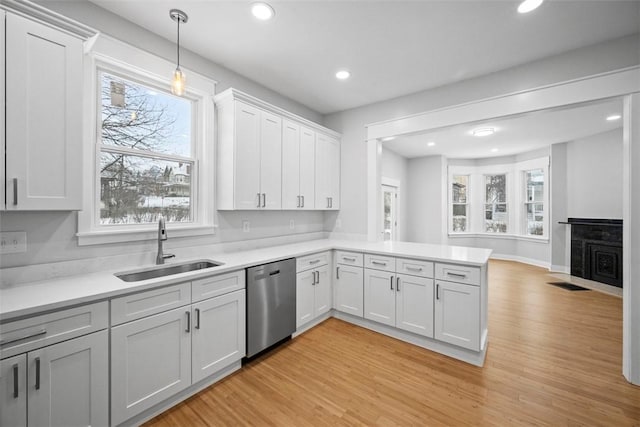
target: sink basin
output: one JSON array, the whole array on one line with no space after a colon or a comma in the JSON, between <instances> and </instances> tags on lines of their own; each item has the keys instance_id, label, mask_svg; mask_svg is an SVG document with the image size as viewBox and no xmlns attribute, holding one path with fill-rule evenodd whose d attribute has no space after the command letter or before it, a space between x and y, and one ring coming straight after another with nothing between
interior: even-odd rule
<instances>
[{"instance_id":1,"label":"sink basin","mask_svg":"<svg viewBox=\"0 0 640 427\"><path fill-rule=\"evenodd\" d=\"M200 260L187 263L175 264L149 268L142 270L120 273L116 273L115 276L126 282L135 282L177 274L205 269L222 265L221 263L209 260Z\"/></svg>"}]
</instances>

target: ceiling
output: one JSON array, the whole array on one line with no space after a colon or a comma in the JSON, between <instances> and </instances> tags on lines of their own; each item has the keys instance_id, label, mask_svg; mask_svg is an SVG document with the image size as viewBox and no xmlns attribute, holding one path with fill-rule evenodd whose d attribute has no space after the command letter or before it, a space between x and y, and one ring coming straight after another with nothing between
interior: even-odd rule
<instances>
[{"instance_id":1,"label":"ceiling","mask_svg":"<svg viewBox=\"0 0 640 427\"><path fill-rule=\"evenodd\" d=\"M622 126L622 120L606 121L607 117L614 114L622 114L623 104L620 98L602 102L585 104L561 109L547 110L515 116L505 117L483 122L458 125L419 134L399 137L390 141L383 142L383 146L407 158L412 158L433 155L444 155L449 158L461 158L470 159L513 155L546 147L552 144L571 141L613 130ZM497 130L493 135L481 137L474 136L470 133L477 128L493 127ZM430 141L436 144L431 147L427 146Z\"/></svg>"},{"instance_id":2,"label":"ceiling","mask_svg":"<svg viewBox=\"0 0 640 427\"><path fill-rule=\"evenodd\" d=\"M493 1L472 0L464 1L270 1L276 12L275 18L267 22L257 21L250 13L251 1L155 0L91 0L96 4L174 42L176 29L167 12L172 8L183 9L189 16L189 22L181 28L181 42L184 47L317 111L326 114L404 95L500 70L573 49L640 32L640 1L584 0L574 1L548 0L534 12L522 15L516 12L518 1ZM348 81L338 81L333 74L342 67L351 70L352 76Z\"/></svg>"}]
</instances>

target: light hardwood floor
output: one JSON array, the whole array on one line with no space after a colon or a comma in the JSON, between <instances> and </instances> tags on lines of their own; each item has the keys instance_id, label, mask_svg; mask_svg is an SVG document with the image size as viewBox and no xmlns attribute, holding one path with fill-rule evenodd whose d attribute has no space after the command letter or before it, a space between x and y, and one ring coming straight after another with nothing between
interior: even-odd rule
<instances>
[{"instance_id":1,"label":"light hardwood floor","mask_svg":"<svg viewBox=\"0 0 640 427\"><path fill-rule=\"evenodd\" d=\"M489 272L489 344L485 366L479 368L332 318L149 422L147 427L243 425L303 426L322 425L520 425L567 425L640 426L640 388L627 383L621 374L622 316L621 299L592 291L570 292L545 283L553 280L544 269L506 261L491 261Z\"/></svg>"}]
</instances>

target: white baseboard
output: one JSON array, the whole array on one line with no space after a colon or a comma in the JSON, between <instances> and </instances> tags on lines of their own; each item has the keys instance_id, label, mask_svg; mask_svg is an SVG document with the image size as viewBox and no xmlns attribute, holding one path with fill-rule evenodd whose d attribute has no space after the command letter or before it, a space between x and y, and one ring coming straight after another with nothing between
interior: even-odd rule
<instances>
[{"instance_id":1,"label":"white baseboard","mask_svg":"<svg viewBox=\"0 0 640 427\"><path fill-rule=\"evenodd\" d=\"M490 259L502 260L515 261L527 264L544 268L549 269L551 265L547 262L530 258L523 257L511 255L499 254L494 254L490 255Z\"/></svg>"},{"instance_id":2,"label":"white baseboard","mask_svg":"<svg viewBox=\"0 0 640 427\"><path fill-rule=\"evenodd\" d=\"M552 265L549 267L549 271L553 273L557 273L570 274L570 268L569 266L559 265Z\"/></svg>"}]
</instances>

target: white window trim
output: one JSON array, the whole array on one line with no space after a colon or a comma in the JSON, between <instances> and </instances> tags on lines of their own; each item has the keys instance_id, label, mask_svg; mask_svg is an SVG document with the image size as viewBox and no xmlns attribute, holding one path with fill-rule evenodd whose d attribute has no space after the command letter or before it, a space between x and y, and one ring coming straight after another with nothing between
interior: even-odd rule
<instances>
[{"instance_id":1,"label":"white window trim","mask_svg":"<svg viewBox=\"0 0 640 427\"><path fill-rule=\"evenodd\" d=\"M467 229L471 228L471 221L473 217L472 212L473 211L470 197L473 192L471 181L472 169L459 169L462 171L466 171L469 173L463 172L452 172L450 166L447 181L447 202L448 206L447 210L448 214L446 221L448 225L447 228L449 235L467 235L471 233L469 231L459 232L453 231L453 176L467 176L467 202L465 203L466 207L466 219Z\"/></svg>"},{"instance_id":2,"label":"white window trim","mask_svg":"<svg viewBox=\"0 0 640 427\"><path fill-rule=\"evenodd\" d=\"M549 221L550 213L549 190L550 186L549 177L549 156L540 158L506 164L492 165L466 166L449 165L447 182L448 194L448 205L446 223L449 238L483 238L512 239L542 243L549 241ZM524 222L524 195L522 189L524 176L523 172L531 169L543 169L545 182L544 189L544 199L545 213L542 236L532 236L526 234ZM484 232L484 210L485 198L484 175L506 174L508 221L507 233L498 233ZM468 223L469 227L466 232L452 232L452 196L451 183L454 175L469 175L468 204ZM483 215L476 214L479 207Z\"/></svg>"},{"instance_id":3,"label":"white window trim","mask_svg":"<svg viewBox=\"0 0 640 427\"><path fill-rule=\"evenodd\" d=\"M88 245L149 240L157 239L157 224L149 224L114 226L102 226L98 224L96 210L99 198L99 185L97 171L99 167L97 154L98 146L97 123L98 103L97 78L99 70L110 71L130 79L144 83L169 87L170 80L176 64L109 37L101 35L88 41L84 46L92 48L91 52L85 52L84 71L84 114L83 119L85 148L83 154L83 210L78 213L78 245ZM215 81L191 71L184 69L187 76L187 85L186 96L198 101L196 110L198 127L194 126L196 183L193 213L194 221L189 223L167 223L167 229L171 237L184 237L215 233L214 216L215 185L214 107Z\"/></svg>"}]
</instances>

